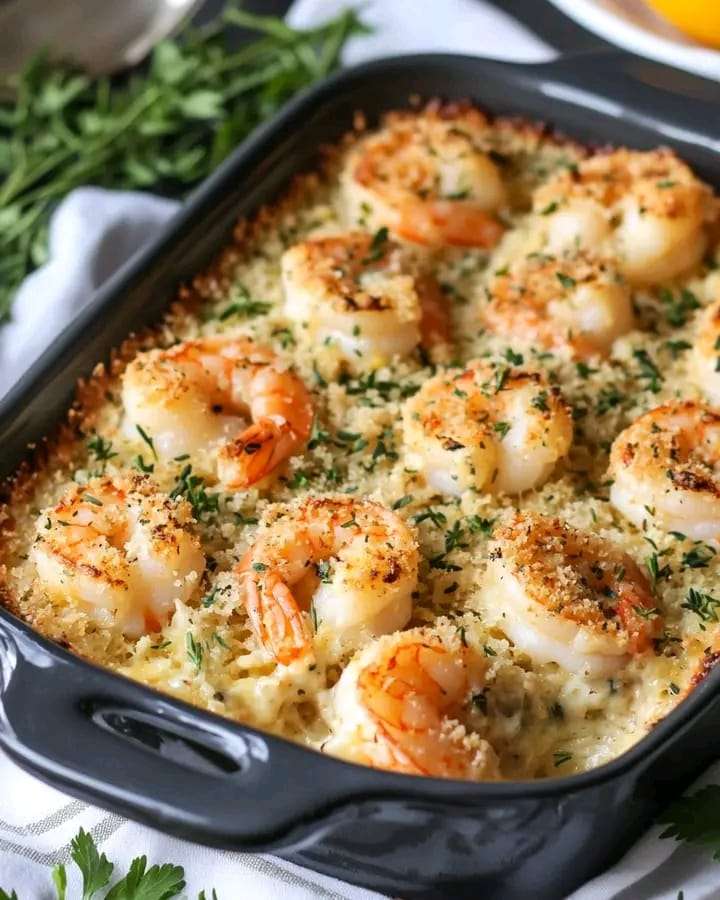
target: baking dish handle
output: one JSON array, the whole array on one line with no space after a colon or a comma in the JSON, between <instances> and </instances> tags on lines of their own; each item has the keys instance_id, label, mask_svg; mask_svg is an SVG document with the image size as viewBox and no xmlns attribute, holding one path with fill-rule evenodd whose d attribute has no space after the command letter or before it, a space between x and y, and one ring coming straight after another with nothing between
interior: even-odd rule
<instances>
[{"instance_id":1,"label":"baking dish handle","mask_svg":"<svg viewBox=\"0 0 720 900\"><path fill-rule=\"evenodd\" d=\"M694 164L702 166L704 157L709 165L717 166L716 155L720 150L720 120L717 114L719 88L717 82L620 50L610 49L563 55L549 62L525 67L528 79L539 92L540 102L545 104L545 116L562 114L564 130L583 136L595 115L614 118L625 122L629 128L626 139L630 143L636 141L631 129L638 127L645 135L649 131L674 144L682 155L684 146ZM548 108L547 100L560 102Z\"/></svg>"},{"instance_id":2,"label":"baking dish handle","mask_svg":"<svg viewBox=\"0 0 720 900\"><path fill-rule=\"evenodd\" d=\"M226 721L178 701L166 699L142 685L94 667L39 637L0 609L0 745L23 767L74 795L189 839L240 850L284 850L307 846L347 816L358 813L346 805L355 795L377 789L374 773Z\"/></svg>"}]
</instances>

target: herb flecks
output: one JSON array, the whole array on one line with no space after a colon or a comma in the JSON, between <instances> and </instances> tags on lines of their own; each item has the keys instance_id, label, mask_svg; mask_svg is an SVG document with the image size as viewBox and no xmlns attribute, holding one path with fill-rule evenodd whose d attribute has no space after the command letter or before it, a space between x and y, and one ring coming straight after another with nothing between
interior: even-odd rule
<instances>
[{"instance_id":1,"label":"herb flecks","mask_svg":"<svg viewBox=\"0 0 720 900\"><path fill-rule=\"evenodd\" d=\"M205 488L205 482L202 476L192 475L192 467L189 463L182 470L170 495L172 499L184 498L191 504L194 517L200 521L218 512L219 508L219 493L208 493Z\"/></svg>"}]
</instances>

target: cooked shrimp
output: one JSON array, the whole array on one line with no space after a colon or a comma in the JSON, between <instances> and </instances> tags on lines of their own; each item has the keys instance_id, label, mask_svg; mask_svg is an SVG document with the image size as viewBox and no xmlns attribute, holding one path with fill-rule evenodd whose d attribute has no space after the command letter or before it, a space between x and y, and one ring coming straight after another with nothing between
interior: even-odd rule
<instances>
[{"instance_id":1,"label":"cooked shrimp","mask_svg":"<svg viewBox=\"0 0 720 900\"><path fill-rule=\"evenodd\" d=\"M40 584L47 593L61 602L75 604L90 613L102 627L116 627L131 638L159 630L167 621L177 601L186 602L199 582L206 565L199 542L190 529L192 519L189 505L184 501L171 500L145 475L125 473L114 476L95 477L83 485L73 484L56 506L40 514L32 554Z\"/></svg>"},{"instance_id":2,"label":"cooked shrimp","mask_svg":"<svg viewBox=\"0 0 720 900\"><path fill-rule=\"evenodd\" d=\"M296 505L271 507L266 515L264 526L237 569L250 622L260 642L278 662L286 665L312 651L312 640L308 622L310 617L315 630L329 629L347 641L355 642L363 635L375 636L403 628L410 616L419 560L416 542L410 530L400 517L379 503L340 497L307 498Z\"/></svg>"},{"instance_id":3,"label":"cooked shrimp","mask_svg":"<svg viewBox=\"0 0 720 900\"><path fill-rule=\"evenodd\" d=\"M122 397L125 413L124 430L129 438L136 440L143 434L150 436L157 454L167 459L208 449L214 455L218 479L229 489L245 488L267 477L286 459L301 449L312 431L313 409L310 395L302 381L284 366L272 350L245 338L210 337L184 342L167 349L155 349L138 355L128 366L123 376Z\"/></svg>"},{"instance_id":4,"label":"cooked shrimp","mask_svg":"<svg viewBox=\"0 0 720 900\"><path fill-rule=\"evenodd\" d=\"M324 748L372 766L410 774L476 780L495 780L500 777L497 757L488 742L468 733L456 718L470 702L472 695L483 690L486 663L469 648L461 646L449 647L438 638L419 629L385 637L373 642L355 655L332 692L331 725L335 734Z\"/></svg>"},{"instance_id":5,"label":"cooked shrimp","mask_svg":"<svg viewBox=\"0 0 720 900\"><path fill-rule=\"evenodd\" d=\"M421 343L429 349L439 342L447 342L450 336L449 313L439 286L410 253L388 238L385 230L373 236L359 231L310 239L295 245L286 251L282 259L282 276L285 295L285 311L289 318L308 326L307 336L317 343L332 342L346 362L354 368L378 368L394 356L405 356Z\"/></svg>"},{"instance_id":6,"label":"cooked shrimp","mask_svg":"<svg viewBox=\"0 0 720 900\"><path fill-rule=\"evenodd\" d=\"M651 650L653 639L662 632L662 620L645 577L633 559L613 544L593 534L575 530L561 520L527 512L517 514L514 520L499 531L490 549L488 569L481 591L481 601L516 646L538 662L554 662L566 669L593 677L607 677L627 663L632 656Z\"/></svg>"},{"instance_id":7,"label":"cooked shrimp","mask_svg":"<svg viewBox=\"0 0 720 900\"><path fill-rule=\"evenodd\" d=\"M609 475L613 480L610 495L611 502L626 518L640 528L645 520L667 531L680 532L693 539L720 544L720 415L701 404L688 401L658 407L640 416L615 439L611 449Z\"/></svg>"},{"instance_id":8,"label":"cooked shrimp","mask_svg":"<svg viewBox=\"0 0 720 900\"><path fill-rule=\"evenodd\" d=\"M568 348L574 356L579 357L608 353L615 339L635 327L630 295L622 279L609 265L586 254L578 254L568 258L558 258L534 254L510 266L508 271L496 276L489 287L487 304L481 312L483 323L492 331L508 338L518 338L546 349Z\"/></svg>"},{"instance_id":9,"label":"cooked shrimp","mask_svg":"<svg viewBox=\"0 0 720 900\"><path fill-rule=\"evenodd\" d=\"M456 106L433 106L420 113L395 114L389 117L382 129L360 140L348 155L341 180L348 221L372 229L387 227L400 239L424 245L493 246L502 234L502 225L490 214L503 206L505 191L499 170L483 147L487 132L487 120L477 110Z\"/></svg>"},{"instance_id":10,"label":"cooked shrimp","mask_svg":"<svg viewBox=\"0 0 720 900\"><path fill-rule=\"evenodd\" d=\"M403 410L404 436L408 468L422 471L430 486L443 493L458 496L467 490L519 493L543 482L559 459L567 453L572 440L572 418L558 388L550 385L540 373L519 372L482 361L472 361L462 370L442 371L426 381L418 393L406 401Z\"/></svg>"},{"instance_id":11,"label":"cooked shrimp","mask_svg":"<svg viewBox=\"0 0 720 900\"><path fill-rule=\"evenodd\" d=\"M709 305L700 315L697 328L697 334L692 351L690 363L690 372L696 384L713 404L720 406L720 298Z\"/></svg>"},{"instance_id":12,"label":"cooked shrimp","mask_svg":"<svg viewBox=\"0 0 720 900\"><path fill-rule=\"evenodd\" d=\"M537 190L534 199L534 208L545 230L550 253L578 247L597 250L601 248L618 260L622 273L633 283L641 284L657 282L672 278L691 268L702 258L706 245L705 225L717 217L717 207L709 187L697 179L688 166L669 149L644 152L623 149L607 154L598 154L583 161L576 167L562 170Z\"/></svg>"}]
</instances>

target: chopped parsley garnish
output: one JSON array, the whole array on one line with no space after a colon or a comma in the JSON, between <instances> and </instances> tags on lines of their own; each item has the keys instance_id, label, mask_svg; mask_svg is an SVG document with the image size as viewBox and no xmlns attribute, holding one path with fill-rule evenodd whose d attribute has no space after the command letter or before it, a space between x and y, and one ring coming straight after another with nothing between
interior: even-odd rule
<instances>
[{"instance_id":1,"label":"chopped parsley garnish","mask_svg":"<svg viewBox=\"0 0 720 900\"><path fill-rule=\"evenodd\" d=\"M515 352L512 348L507 348L504 355L506 360L511 364L519 366L523 364L524 360L523 354Z\"/></svg>"},{"instance_id":2,"label":"chopped parsley garnish","mask_svg":"<svg viewBox=\"0 0 720 900\"><path fill-rule=\"evenodd\" d=\"M664 345L671 354L673 359L677 359L681 353L691 348L691 343L684 340L667 340Z\"/></svg>"},{"instance_id":3,"label":"chopped parsley garnish","mask_svg":"<svg viewBox=\"0 0 720 900\"><path fill-rule=\"evenodd\" d=\"M321 373L317 369L315 364L313 362L313 373L317 386L321 388L326 388L328 385L328 383Z\"/></svg>"},{"instance_id":4,"label":"chopped parsley garnish","mask_svg":"<svg viewBox=\"0 0 720 900\"><path fill-rule=\"evenodd\" d=\"M511 429L511 425L509 422L502 421L494 423L493 430L500 435L501 440L506 436Z\"/></svg>"},{"instance_id":5,"label":"chopped parsley garnish","mask_svg":"<svg viewBox=\"0 0 720 900\"><path fill-rule=\"evenodd\" d=\"M204 653L203 647L201 643L195 639L194 635L190 631L186 635L186 651L188 659L195 667L198 672L201 669L203 661Z\"/></svg>"},{"instance_id":6,"label":"chopped parsley garnish","mask_svg":"<svg viewBox=\"0 0 720 900\"><path fill-rule=\"evenodd\" d=\"M231 302L219 313L217 318L221 321L225 321L232 317L250 318L267 313L271 307L271 303L253 300L245 286L241 284L237 284L233 286L231 294Z\"/></svg>"},{"instance_id":7,"label":"chopped parsley garnish","mask_svg":"<svg viewBox=\"0 0 720 900\"><path fill-rule=\"evenodd\" d=\"M428 507L425 511L414 516L412 521L416 524L419 524L426 520L430 520L438 528L442 527L446 524L447 519L444 513L438 510L434 510L432 507Z\"/></svg>"},{"instance_id":8,"label":"chopped parsley garnish","mask_svg":"<svg viewBox=\"0 0 720 900\"><path fill-rule=\"evenodd\" d=\"M688 319L690 313L700 308L700 303L697 297L689 290L685 288L681 289L676 296L672 291L666 288L663 288L658 291L659 298L663 304L665 313L665 318L670 325L677 326L685 325Z\"/></svg>"},{"instance_id":9,"label":"chopped parsley garnish","mask_svg":"<svg viewBox=\"0 0 720 900\"><path fill-rule=\"evenodd\" d=\"M548 394L547 390L543 390L531 399L531 406L536 409L542 412L546 412L549 411L548 398Z\"/></svg>"},{"instance_id":10,"label":"chopped parsley garnish","mask_svg":"<svg viewBox=\"0 0 720 900\"><path fill-rule=\"evenodd\" d=\"M658 617L660 613L659 609L656 607L645 607L638 605L634 605L633 610L639 617L645 620L652 620Z\"/></svg>"},{"instance_id":11,"label":"chopped parsley garnish","mask_svg":"<svg viewBox=\"0 0 720 900\"><path fill-rule=\"evenodd\" d=\"M479 533L488 536L492 535L495 519L484 518L477 515L471 515L466 519L470 531L474 533Z\"/></svg>"},{"instance_id":12,"label":"chopped parsley garnish","mask_svg":"<svg viewBox=\"0 0 720 900\"><path fill-rule=\"evenodd\" d=\"M579 361L575 363L577 373L581 378L586 379L590 377L590 375L597 373L599 370L595 368L590 367L587 363L582 361Z\"/></svg>"},{"instance_id":13,"label":"chopped parsley garnish","mask_svg":"<svg viewBox=\"0 0 720 900\"><path fill-rule=\"evenodd\" d=\"M202 521L204 516L208 516L218 512L219 508L219 493L208 493L205 488L205 483L203 477L192 474L192 467L189 463L182 470L170 495L171 499L184 498L189 502L193 510L193 514L198 521Z\"/></svg>"},{"instance_id":14,"label":"chopped parsley garnish","mask_svg":"<svg viewBox=\"0 0 720 900\"><path fill-rule=\"evenodd\" d=\"M112 450L112 442L103 438L103 437L95 433L87 442L88 451L92 454L95 460L103 463L118 455L117 453Z\"/></svg>"},{"instance_id":15,"label":"chopped parsley garnish","mask_svg":"<svg viewBox=\"0 0 720 900\"><path fill-rule=\"evenodd\" d=\"M684 553L682 558L681 565L685 568L690 568L695 569L707 567L715 554L714 549L706 545L699 545Z\"/></svg>"},{"instance_id":16,"label":"chopped parsley garnish","mask_svg":"<svg viewBox=\"0 0 720 900\"><path fill-rule=\"evenodd\" d=\"M558 204L556 201L552 201L540 211L541 216L546 216L551 214L558 210Z\"/></svg>"},{"instance_id":17,"label":"chopped parsley garnish","mask_svg":"<svg viewBox=\"0 0 720 900\"><path fill-rule=\"evenodd\" d=\"M145 463L144 458L142 454L138 454L135 458L133 462L133 466L138 469L145 474L149 474L154 472L154 463Z\"/></svg>"},{"instance_id":18,"label":"chopped parsley garnish","mask_svg":"<svg viewBox=\"0 0 720 900\"><path fill-rule=\"evenodd\" d=\"M466 549L468 545L464 541L464 531L460 521L456 521L445 533L445 552L449 553L456 549Z\"/></svg>"},{"instance_id":19,"label":"chopped parsley garnish","mask_svg":"<svg viewBox=\"0 0 720 900\"><path fill-rule=\"evenodd\" d=\"M509 369L505 368L499 368L495 375L494 384L494 392L498 393L504 388L510 373Z\"/></svg>"},{"instance_id":20,"label":"chopped parsley garnish","mask_svg":"<svg viewBox=\"0 0 720 900\"><path fill-rule=\"evenodd\" d=\"M455 572L463 570L461 566L451 563L446 560L447 553L441 553L430 558L429 564L432 569L448 572Z\"/></svg>"},{"instance_id":21,"label":"chopped parsley garnish","mask_svg":"<svg viewBox=\"0 0 720 900\"><path fill-rule=\"evenodd\" d=\"M558 767L571 760L572 758L572 753L565 751L560 750L553 753L554 767Z\"/></svg>"},{"instance_id":22,"label":"chopped parsley garnish","mask_svg":"<svg viewBox=\"0 0 720 900\"><path fill-rule=\"evenodd\" d=\"M603 415L620 404L626 398L615 386L600 389L598 396L598 400L596 406L596 410L599 415Z\"/></svg>"},{"instance_id":23,"label":"chopped parsley garnish","mask_svg":"<svg viewBox=\"0 0 720 900\"><path fill-rule=\"evenodd\" d=\"M562 272L556 272L556 276L558 280L564 289L568 290L574 288L577 283L575 279Z\"/></svg>"},{"instance_id":24,"label":"chopped parsley garnish","mask_svg":"<svg viewBox=\"0 0 720 900\"><path fill-rule=\"evenodd\" d=\"M273 331L272 336L278 339L282 348L287 349L295 345L295 338L289 328L281 328Z\"/></svg>"},{"instance_id":25,"label":"chopped parsley garnish","mask_svg":"<svg viewBox=\"0 0 720 900\"><path fill-rule=\"evenodd\" d=\"M659 392L663 377L657 366L645 349L635 349L632 354L639 367L639 372L638 377L647 381L646 387L653 393Z\"/></svg>"},{"instance_id":26,"label":"chopped parsley garnish","mask_svg":"<svg viewBox=\"0 0 720 900\"><path fill-rule=\"evenodd\" d=\"M202 607L208 608L215 603L220 589L218 587L214 587L211 591L202 598L201 603Z\"/></svg>"},{"instance_id":27,"label":"chopped parsley garnish","mask_svg":"<svg viewBox=\"0 0 720 900\"><path fill-rule=\"evenodd\" d=\"M373 235L367 256L362 260L363 264L369 264L377 261L381 259L385 252L389 234L388 228L383 226Z\"/></svg>"},{"instance_id":28,"label":"chopped parsley garnish","mask_svg":"<svg viewBox=\"0 0 720 900\"><path fill-rule=\"evenodd\" d=\"M392 505L392 510L399 510L412 503L413 499L413 495L406 495L396 500Z\"/></svg>"},{"instance_id":29,"label":"chopped parsley garnish","mask_svg":"<svg viewBox=\"0 0 720 900\"><path fill-rule=\"evenodd\" d=\"M136 424L136 429L142 439L147 445L151 451L154 459L157 461L158 457L155 449L153 440L142 427L142 426Z\"/></svg>"},{"instance_id":30,"label":"chopped parsley garnish","mask_svg":"<svg viewBox=\"0 0 720 900\"><path fill-rule=\"evenodd\" d=\"M656 552L646 559L646 565L651 581L651 585L654 589L659 581L669 579L672 575L672 570L669 564L660 565L660 555Z\"/></svg>"},{"instance_id":31,"label":"chopped parsley garnish","mask_svg":"<svg viewBox=\"0 0 720 900\"><path fill-rule=\"evenodd\" d=\"M682 608L687 609L697 615L702 622L719 621L718 616L718 609L720 606L720 600L714 598L711 594L700 591L694 588L690 588L687 593L685 602L681 604Z\"/></svg>"},{"instance_id":32,"label":"chopped parsley garnish","mask_svg":"<svg viewBox=\"0 0 720 900\"><path fill-rule=\"evenodd\" d=\"M309 477L303 470L299 470L294 473L292 477L288 482L288 487L293 490L295 489L307 487L311 481Z\"/></svg>"}]
</instances>

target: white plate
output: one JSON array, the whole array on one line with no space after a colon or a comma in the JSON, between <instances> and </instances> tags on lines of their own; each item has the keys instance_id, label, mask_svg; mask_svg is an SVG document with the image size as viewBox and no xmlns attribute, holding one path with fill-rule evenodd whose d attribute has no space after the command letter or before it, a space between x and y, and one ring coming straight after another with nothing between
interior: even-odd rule
<instances>
[{"instance_id":1,"label":"white plate","mask_svg":"<svg viewBox=\"0 0 720 900\"><path fill-rule=\"evenodd\" d=\"M559 9L584 27L611 42L635 53L720 81L720 52L703 46L692 40L655 13L641 0L549 0Z\"/></svg>"}]
</instances>

